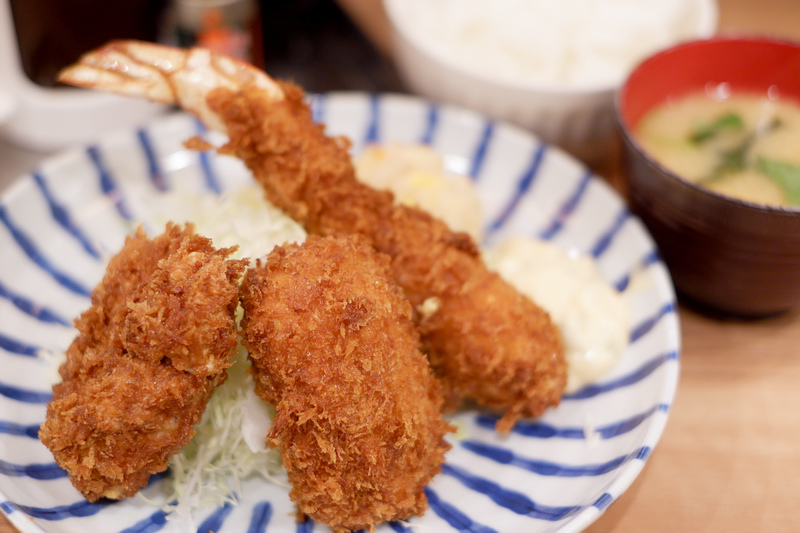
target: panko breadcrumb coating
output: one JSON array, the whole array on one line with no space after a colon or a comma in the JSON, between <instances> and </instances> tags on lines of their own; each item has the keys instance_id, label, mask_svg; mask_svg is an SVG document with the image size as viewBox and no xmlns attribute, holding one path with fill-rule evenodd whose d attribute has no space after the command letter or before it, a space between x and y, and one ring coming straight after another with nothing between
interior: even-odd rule
<instances>
[{"instance_id":1,"label":"panko breadcrumb coating","mask_svg":"<svg viewBox=\"0 0 800 533\"><path fill-rule=\"evenodd\" d=\"M181 227L170 223L163 234L150 240L141 228L127 239L121 251L110 260L104 278L91 295L92 306L74 321L79 333L66 352L66 359L59 370L62 380L56 386L38 437L52 452L58 464L67 471L74 486L90 501L106 498L119 499L135 495L147 482L151 474L166 470L168 458L189 441L214 389L226 380L226 371L238 341L234 315L238 302L238 282L246 266L246 261L226 259L233 249L215 250L210 240L194 234L192 225Z\"/></svg>"},{"instance_id":2,"label":"panko breadcrumb coating","mask_svg":"<svg viewBox=\"0 0 800 533\"><path fill-rule=\"evenodd\" d=\"M223 118L230 140L220 151L241 157L265 189L267 198L314 234L356 233L364 236L377 251L391 256L390 273L412 304L422 340L436 374L442 381L449 410L457 407L463 398L472 398L480 404L504 413L496 427L503 432L510 430L520 417L533 417L559 403L566 381L567 372L560 333L545 311L486 268L472 239L466 234L453 232L442 222L420 209L397 204L390 192L375 190L357 180L348 150L349 142L341 137L326 137L323 126L315 123L300 88L287 83L280 84L286 97L278 101L252 85L236 91L216 88L208 96L209 107Z\"/></svg>"},{"instance_id":3,"label":"panko breadcrumb coating","mask_svg":"<svg viewBox=\"0 0 800 533\"><path fill-rule=\"evenodd\" d=\"M340 532L372 528L379 523L421 515L428 506L423 487L439 472L448 446L443 437L453 428L441 417L442 397L440 387L419 347L419 336L412 324L412 307L389 277L389 257L374 252L361 237L310 236L303 245L291 244L276 248L267 259L246 273L241 290L243 338L253 364L257 395L276 407L276 416L268 435L268 444L278 447L292 487L290 495L301 513Z\"/></svg>"}]
</instances>

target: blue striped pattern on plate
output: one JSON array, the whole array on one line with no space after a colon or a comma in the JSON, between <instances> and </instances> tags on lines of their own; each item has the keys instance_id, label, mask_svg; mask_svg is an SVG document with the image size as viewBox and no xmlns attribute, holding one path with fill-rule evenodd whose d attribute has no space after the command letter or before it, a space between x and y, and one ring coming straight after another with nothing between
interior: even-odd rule
<instances>
[{"instance_id":1,"label":"blue striped pattern on plate","mask_svg":"<svg viewBox=\"0 0 800 533\"><path fill-rule=\"evenodd\" d=\"M538 419L521 422L506 439L493 432L494 416L479 412L464 412L455 416L467 435L448 453L443 470L426 489L430 508L423 518L380 526L379 531L531 532L536 531L578 531L592 522L629 486L651 454L666 423L677 382L680 345L675 298L669 276L648 234L613 191L572 158L513 127L488 121L472 112L404 96L334 93L311 97L316 119L326 122L329 133L349 136L356 150L371 142L392 140L428 143L444 154L448 168L472 177L484 202L487 244L512 234L536 236L593 256L607 280L628 293L634 322L627 351L609 375L564 399L561 405ZM96 145L63 153L16 181L0 199L0 509L23 531L48 532L100 531L149 532L179 530L162 512L137 498L117 503L90 504L82 499L36 437L57 374L49 354L63 351L74 335L70 320L88 306L90 290L102 277L106 258L117 250L136 224L149 222L148 200L175 187L210 194L243 186L251 179L239 160L185 150L181 141L204 130L195 119L179 113L138 131L117 134ZM206 510L197 517L198 532L326 531L311 522L295 524L286 490L253 479L245 483L238 505ZM159 490L157 476L144 493Z\"/></svg>"}]
</instances>

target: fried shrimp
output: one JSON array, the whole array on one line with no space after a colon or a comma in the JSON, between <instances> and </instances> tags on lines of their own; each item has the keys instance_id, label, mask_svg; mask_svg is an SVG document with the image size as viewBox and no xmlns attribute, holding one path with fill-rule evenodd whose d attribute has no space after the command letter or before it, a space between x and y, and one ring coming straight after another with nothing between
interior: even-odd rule
<instances>
[{"instance_id":1,"label":"fried shrimp","mask_svg":"<svg viewBox=\"0 0 800 533\"><path fill-rule=\"evenodd\" d=\"M301 89L291 84L276 82L255 67L199 49L181 50L133 41L119 41L90 53L64 72L60 79L71 84L172 102L198 114L207 124L221 126L230 140L220 151L240 157L263 186L269 200L303 225L309 233L326 235L344 232L362 234L376 250L391 256L391 275L413 305L417 325L435 373L442 381L448 409L455 409L466 397L503 413L496 427L506 433L520 417L534 417L560 402L567 375L561 335L547 313L485 266L471 237L451 231L444 223L421 210L397 204L390 192L373 189L357 181L346 138L325 136L324 127L314 122Z\"/></svg>"},{"instance_id":2,"label":"fried shrimp","mask_svg":"<svg viewBox=\"0 0 800 533\"><path fill-rule=\"evenodd\" d=\"M215 250L208 239L194 234L192 226L181 227L169 223L164 234L150 240L141 229L127 239L121 251L111 259L102 282L92 291L92 306L74 321L79 334L66 351L66 360L59 370L62 381L55 386L39 436L76 487L91 502L101 498L122 499L138 493L152 474L166 470L168 458L189 441L214 389L226 380L226 369L238 343L234 314L238 301L238 282L247 262L227 259L233 249Z\"/></svg>"},{"instance_id":3,"label":"fried shrimp","mask_svg":"<svg viewBox=\"0 0 800 533\"><path fill-rule=\"evenodd\" d=\"M292 487L290 495L301 513L340 532L372 528L379 523L421 515L428 506L423 487L439 472L448 446L443 437L452 429L441 416L442 392L419 348L419 337L411 322L412 308L389 276L389 257L377 254L358 236L309 237L303 244L291 244L276 248L267 259L246 273L241 289L243 338L253 364L257 395L275 406L276 414L267 442L279 448Z\"/></svg>"}]
</instances>

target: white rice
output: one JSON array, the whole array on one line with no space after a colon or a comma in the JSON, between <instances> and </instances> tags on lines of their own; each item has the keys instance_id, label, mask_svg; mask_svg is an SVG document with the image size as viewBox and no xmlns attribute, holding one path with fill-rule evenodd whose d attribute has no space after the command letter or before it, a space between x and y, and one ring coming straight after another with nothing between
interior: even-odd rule
<instances>
[{"instance_id":1,"label":"white rice","mask_svg":"<svg viewBox=\"0 0 800 533\"><path fill-rule=\"evenodd\" d=\"M514 83L555 85L561 87L611 86L619 82L630 68L652 52L683 40L698 37L698 3L694 0L401 0L392 5L399 18L396 23L416 41L425 44L435 55L476 74Z\"/></svg>"}]
</instances>

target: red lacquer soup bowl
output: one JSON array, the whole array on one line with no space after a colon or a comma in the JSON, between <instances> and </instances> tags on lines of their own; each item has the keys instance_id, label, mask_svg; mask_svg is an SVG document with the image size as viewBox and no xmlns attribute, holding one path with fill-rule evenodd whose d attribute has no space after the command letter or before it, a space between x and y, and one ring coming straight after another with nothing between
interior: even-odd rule
<instances>
[{"instance_id":1,"label":"red lacquer soup bowl","mask_svg":"<svg viewBox=\"0 0 800 533\"><path fill-rule=\"evenodd\" d=\"M743 92L775 96L800 103L800 45L790 42L753 38L715 38L685 43L656 54L637 66L616 95L616 114L622 137L622 168L626 181L629 204L650 230L670 271L677 289L684 301L729 314L752 316L767 315L787 310L800 302L800 208L763 205L724 196L685 180L659 163L643 149L636 136L638 122L652 109L690 94L724 86L732 93Z\"/></svg>"}]
</instances>

